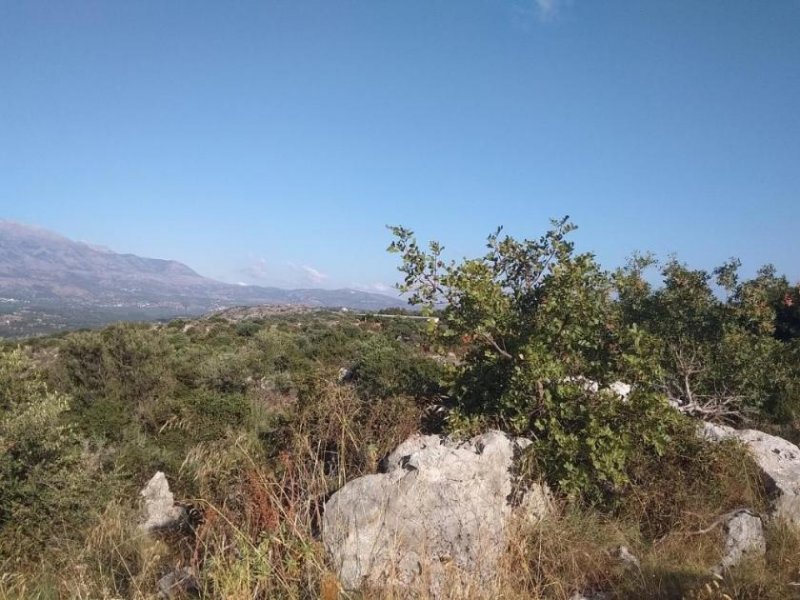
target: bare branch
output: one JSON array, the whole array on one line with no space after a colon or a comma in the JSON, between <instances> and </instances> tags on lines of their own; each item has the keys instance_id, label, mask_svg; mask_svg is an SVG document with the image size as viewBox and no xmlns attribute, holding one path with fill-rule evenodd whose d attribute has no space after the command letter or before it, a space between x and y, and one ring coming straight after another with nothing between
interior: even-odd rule
<instances>
[{"instance_id":1,"label":"bare branch","mask_svg":"<svg viewBox=\"0 0 800 600\"><path fill-rule=\"evenodd\" d=\"M513 359L513 356L498 344L491 334L484 332L480 332L479 335L486 341L493 346L496 351L505 358L509 359Z\"/></svg>"}]
</instances>

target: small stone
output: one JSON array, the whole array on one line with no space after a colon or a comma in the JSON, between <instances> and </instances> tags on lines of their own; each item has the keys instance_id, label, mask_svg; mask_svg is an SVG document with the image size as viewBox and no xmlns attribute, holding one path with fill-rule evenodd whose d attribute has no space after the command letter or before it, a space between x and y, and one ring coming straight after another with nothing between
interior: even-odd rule
<instances>
[{"instance_id":1,"label":"small stone","mask_svg":"<svg viewBox=\"0 0 800 600\"><path fill-rule=\"evenodd\" d=\"M608 387L608 389L618 396L624 401L626 401L632 390L632 385L619 381L611 383Z\"/></svg>"},{"instance_id":2,"label":"small stone","mask_svg":"<svg viewBox=\"0 0 800 600\"><path fill-rule=\"evenodd\" d=\"M173 570L158 581L158 586L161 597L167 599L186 594L199 595L199 586L196 578L192 570L186 566L182 568Z\"/></svg>"},{"instance_id":3,"label":"small stone","mask_svg":"<svg viewBox=\"0 0 800 600\"><path fill-rule=\"evenodd\" d=\"M640 568L640 562L638 558L632 553L630 551L626 545L620 545L617 549L615 553L616 557L623 563L628 567L634 567L638 569Z\"/></svg>"},{"instance_id":4,"label":"small stone","mask_svg":"<svg viewBox=\"0 0 800 600\"><path fill-rule=\"evenodd\" d=\"M184 517L184 509L174 504L174 497L170 490L165 474L159 470L139 493L144 500L145 521L139 526L144 530L150 532L176 527Z\"/></svg>"}]
</instances>

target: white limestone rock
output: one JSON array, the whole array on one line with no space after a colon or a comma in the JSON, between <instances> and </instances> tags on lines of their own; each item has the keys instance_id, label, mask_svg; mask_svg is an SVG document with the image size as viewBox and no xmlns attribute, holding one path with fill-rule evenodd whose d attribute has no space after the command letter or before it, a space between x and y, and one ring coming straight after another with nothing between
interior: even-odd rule
<instances>
[{"instance_id":1,"label":"white limestone rock","mask_svg":"<svg viewBox=\"0 0 800 600\"><path fill-rule=\"evenodd\" d=\"M140 528L148 532L152 532L177 526L183 518L185 512L183 507L177 506L164 473L159 470L140 492L144 506L144 521L140 524Z\"/></svg>"},{"instance_id":2,"label":"white limestone rock","mask_svg":"<svg viewBox=\"0 0 800 600\"><path fill-rule=\"evenodd\" d=\"M494 577L496 564L505 549L507 530L512 514L511 500L515 478L511 470L516 453L529 441L512 439L498 431L492 431L465 442L434 436L415 435L403 442L385 461L385 473L365 476L349 482L327 501L323 519L323 541L345 589L355 590L363 585L424 588L425 593L438 598L446 581L451 586L479 582L487 587ZM543 518L546 503L530 501L529 511L543 511L537 518Z\"/></svg>"},{"instance_id":3,"label":"white limestone rock","mask_svg":"<svg viewBox=\"0 0 800 600\"><path fill-rule=\"evenodd\" d=\"M712 571L717 574L721 574L737 565L746 558L763 556L766 551L766 543L761 519L747 510L742 510L730 516L723 526L725 535L724 554L720 562Z\"/></svg>"},{"instance_id":4,"label":"white limestone rock","mask_svg":"<svg viewBox=\"0 0 800 600\"><path fill-rule=\"evenodd\" d=\"M785 519L800 525L800 448L784 439L755 430L737 430L727 426L703 422L701 426L701 435L710 441L721 441L727 439L738 439L749 451L765 476L769 491L773 497L773 516Z\"/></svg>"}]
</instances>

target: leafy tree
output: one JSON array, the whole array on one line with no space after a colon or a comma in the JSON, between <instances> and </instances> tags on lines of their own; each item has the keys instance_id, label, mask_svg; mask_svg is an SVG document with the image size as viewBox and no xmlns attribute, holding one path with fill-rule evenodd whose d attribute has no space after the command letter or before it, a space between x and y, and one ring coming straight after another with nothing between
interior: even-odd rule
<instances>
[{"instance_id":1,"label":"leafy tree","mask_svg":"<svg viewBox=\"0 0 800 600\"><path fill-rule=\"evenodd\" d=\"M797 396L800 378L797 344L791 342L792 315L784 309L792 307L791 289L785 279L777 277L773 267L763 267L753 280L739 281L739 260L733 259L711 272L692 269L672 258L661 267L662 286L653 290L644 277L645 268L656 264L652 257L634 257L628 266L615 274L621 318L640 327L659 363L658 380L663 391L686 411L707 418L759 418L760 411L773 417L790 418L794 410L792 398Z\"/></svg>"},{"instance_id":2,"label":"leafy tree","mask_svg":"<svg viewBox=\"0 0 800 600\"><path fill-rule=\"evenodd\" d=\"M428 314L441 306L440 320L431 333L441 346L458 345L464 354L452 392L458 406L449 423L454 430L469 431L492 425L532 437L539 468L561 491L599 501L611 498L629 482L628 467L639 453L661 454L677 418L652 386L658 366L643 350L644 337L635 326L626 327L614 302L612 277L601 269L591 254L577 254L567 236L575 227L566 218L552 222L552 229L536 240L501 237L501 229L488 237L486 254L477 258L446 262L443 258L444 247L434 241L423 251L409 229L391 227L395 239L388 250L401 254L404 282L397 287ZM611 391L594 391L591 379L602 389L621 376L637 386L626 403Z\"/></svg>"}]
</instances>

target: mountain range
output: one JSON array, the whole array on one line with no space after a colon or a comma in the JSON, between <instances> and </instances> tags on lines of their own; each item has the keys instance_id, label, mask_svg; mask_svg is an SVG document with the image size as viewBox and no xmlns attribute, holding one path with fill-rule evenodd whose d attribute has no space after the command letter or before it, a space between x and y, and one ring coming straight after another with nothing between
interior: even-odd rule
<instances>
[{"instance_id":1,"label":"mountain range","mask_svg":"<svg viewBox=\"0 0 800 600\"><path fill-rule=\"evenodd\" d=\"M37 334L48 327L35 327L36 319L50 321L52 317L69 315L74 325L81 326L122 319L166 318L183 315L190 316L225 307L275 304L317 307L344 307L362 310L377 310L405 305L400 298L350 289L294 289L228 284L202 276L183 263L119 253L82 242L74 241L51 231L10 221L0 220L0 336L18 334L26 327Z\"/></svg>"}]
</instances>

